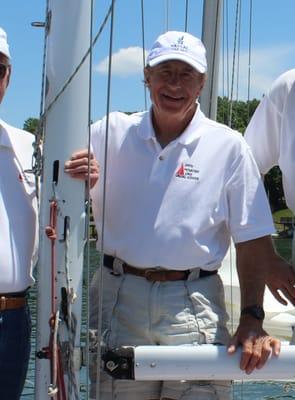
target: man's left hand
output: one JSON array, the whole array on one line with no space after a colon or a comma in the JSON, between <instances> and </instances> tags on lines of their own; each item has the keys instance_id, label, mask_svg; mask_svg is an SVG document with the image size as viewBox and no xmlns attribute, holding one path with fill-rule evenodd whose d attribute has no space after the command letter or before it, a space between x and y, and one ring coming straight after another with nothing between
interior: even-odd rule
<instances>
[{"instance_id":1,"label":"man's left hand","mask_svg":"<svg viewBox=\"0 0 295 400\"><path fill-rule=\"evenodd\" d=\"M239 326L238 327L228 346L228 353L232 354L237 351L238 346L242 345L242 351L240 363L240 368L249 374L255 369L261 369L265 364L271 355L278 356L280 352L281 346L280 340L268 335L266 331L262 327L262 322L250 316L246 315L241 317Z\"/></svg>"}]
</instances>

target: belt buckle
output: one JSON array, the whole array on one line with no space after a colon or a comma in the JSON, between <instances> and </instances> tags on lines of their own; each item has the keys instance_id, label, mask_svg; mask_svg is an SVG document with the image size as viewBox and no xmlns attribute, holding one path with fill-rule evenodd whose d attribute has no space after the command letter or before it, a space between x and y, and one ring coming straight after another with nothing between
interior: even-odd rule
<instances>
[{"instance_id":1,"label":"belt buckle","mask_svg":"<svg viewBox=\"0 0 295 400\"><path fill-rule=\"evenodd\" d=\"M144 277L149 281L155 282L154 281L156 280L154 279L153 278L153 274L158 271L155 269L146 269L144 272Z\"/></svg>"},{"instance_id":2,"label":"belt buckle","mask_svg":"<svg viewBox=\"0 0 295 400\"><path fill-rule=\"evenodd\" d=\"M6 310L6 308L7 298L3 296L1 296L0 301L0 311L2 311Z\"/></svg>"}]
</instances>

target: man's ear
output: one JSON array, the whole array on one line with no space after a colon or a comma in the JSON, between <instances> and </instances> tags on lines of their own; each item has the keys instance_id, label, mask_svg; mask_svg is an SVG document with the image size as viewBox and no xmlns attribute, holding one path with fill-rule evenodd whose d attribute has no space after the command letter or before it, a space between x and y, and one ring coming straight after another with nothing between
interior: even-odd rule
<instances>
[{"instance_id":1,"label":"man's ear","mask_svg":"<svg viewBox=\"0 0 295 400\"><path fill-rule=\"evenodd\" d=\"M144 70L144 82L147 87L149 87L150 83L150 72L148 67L145 67Z\"/></svg>"},{"instance_id":2,"label":"man's ear","mask_svg":"<svg viewBox=\"0 0 295 400\"><path fill-rule=\"evenodd\" d=\"M201 81L198 91L197 97L199 97L203 89L207 79L207 75L205 74L204 74Z\"/></svg>"},{"instance_id":3,"label":"man's ear","mask_svg":"<svg viewBox=\"0 0 295 400\"><path fill-rule=\"evenodd\" d=\"M9 65L8 72L7 82L6 87L8 87L10 80L12 69L12 67L13 66Z\"/></svg>"}]
</instances>

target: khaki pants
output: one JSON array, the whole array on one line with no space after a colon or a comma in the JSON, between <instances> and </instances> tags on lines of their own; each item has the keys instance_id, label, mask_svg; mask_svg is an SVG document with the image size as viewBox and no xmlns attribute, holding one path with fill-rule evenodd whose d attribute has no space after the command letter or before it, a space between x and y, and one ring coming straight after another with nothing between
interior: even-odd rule
<instances>
[{"instance_id":1,"label":"khaki pants","mask_svg":"<svg viewBox=\"0 0 295 400\"><path fill-rule=\"evenodd\" d=\"M125 345L177 345L215 343L226 344L229 336L226 326L228 318L225 308L223 287L219 274L195 280L193 274L186 281L164 282L151 282L142 277L126 274L115 275L108 269L104 267L103 276L103 289L102 338L107 347L113 348ZM168 398L186 400L229 400L231 396L230 382L216 381L164 381L137 381L115 380L105 373L101 371L100 384L101 391L100 400L142 400ZM90 328L95 330L97 323L98 276L94 276L90 293L91 299ZM90 372L91 382L91 398L95 399L96 364L93 364Z\"/></svg>"}]
</instances>

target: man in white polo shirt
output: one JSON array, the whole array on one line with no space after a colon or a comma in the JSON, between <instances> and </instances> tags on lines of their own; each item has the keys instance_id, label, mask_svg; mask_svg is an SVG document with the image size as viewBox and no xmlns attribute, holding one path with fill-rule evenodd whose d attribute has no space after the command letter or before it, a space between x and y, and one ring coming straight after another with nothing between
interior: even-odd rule
<instances>
[{"instance_id":1,"label":"man in white polo shirt","mask_svg":"<svg viewBox=\"0 0 295 400\"><path fill-rule=\"evenodd\" d=\"M116 111L93 125L92 136L93 152L101 167L107 165L98 182L91 191L94 216L99 235L98 246L100 250L101 227L104 227L103 238L104 250L102 327L103 341L109 349L127 345L182 345L212 343L228 345L229 354L234 353L239 345L243 346L240 368L248 373L262 367L271 353L279 355L280 343L263 330L263 298L268 261L279 266L283 262L275 253L269 236L274 230L271 213L257 166L248 146L240 134L205 117L197 100L205 83L207 66L205 49L201 41L188 33L171 31L159 36L148 55L145 71L145 83L149 90L152 103L150 111L127 115ZM119 400L158 399L213 399L226 400L231 397L229 382L188 381L184 382L143 382L114 379L102 372L100 384L103 400L115 398ZM237 248L237 266L241 289L241 316L237 332L230 338L226 325L228 318L225 308L223 285L217 272L228 249L232 236ZM93 278L90 296L92 304L90 328L97 329L99 275L99 271ZM66 165L66 171L74 176L78 158L76 154ZM92 381L91 398L95 398L95 383L96 371L95 364L91 374ZM104 154L107 131L108 151Z\"/></svg>"},{"instance_id":2,"label":"man in white polo shirt","mask_svg":"<svg viewBox=\"0 0 295 400\"><path fill-rule=\"evenodd\" d=\"M31 167L33 147L33 135L9 125L0 119L0 219L1 223L0 244L0 396L1 400L19 400L24 384L29 360L31 327L30 314L26 297L28 289L33 283L32 268L36 260L37 250L37 206L34 175L30 173ZM0 104L3 100L11 75L10 55L6 32L0 27Z\"/></svg>"},{"instance_id":3,"label":"man in white polo shirt","mask_svg":"<svg viewBox=\"0 0 295 400\"><path fill-rule=\"evenodd\" d=\"M278 165L282 172L282 180L284 193L288 207L295 213L295 182L294 178L295 172L295 114L294 110L295 102L295 69L292 69L280 75L273 83L269 91L263 98L257 108L245 132L245 138L250 146L255 159L261 174L266 174L273 166ZM283 304L287 304L286 299L295 305L294 296L295 289L294 288L295 273L291 266L286 268L281 269L279 275L275 269L270 269L270 276L267 282L270 289L274 296ZM293 240L293 265L295 265L295 234ZM284 294L285 298L280 293Z\"/></svg>"}]
</instances>

